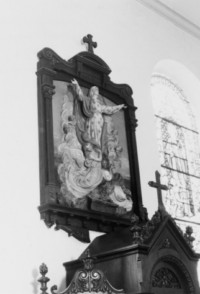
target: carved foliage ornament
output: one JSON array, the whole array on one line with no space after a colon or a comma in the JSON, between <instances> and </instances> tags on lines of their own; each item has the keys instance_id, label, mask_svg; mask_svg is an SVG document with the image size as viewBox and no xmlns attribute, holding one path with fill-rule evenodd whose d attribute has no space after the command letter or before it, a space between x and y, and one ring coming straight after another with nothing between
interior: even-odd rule
<instances>
[{"instance_id":1,"label":"carved foliage ornament","mask_svg":"<svg viewBox=\"0 0 200 294\"><path fill-rule=\"evenodd\" d=\"M166 288L175 288L180 289L181 287L180 283L179 283L178 279L174 273L170 269L166 268L160 268L154 275L152 281L152 285L153 287Z\"/></svg>"},{"instance_id":2,"label":"carved foliage ornament","mask_svg":"<svg viewBox=\"0 0 200 294\"><path fill-rule=\"evenodd\" d=\"M158 228L162 221L162 217L160 211L156 211L152 218L144 224L140 223L139 224L139 219L137 216L133 216L132 219L132 224L130 228L131 234L132 232L133 243L136 244L142 244L150 240L153 235L153 234Z\"/></svg>"},{"instance_id":3,"label":"carved foliage ornament","mask_svg":"<svg viewBox=\"0 0 200 294\"><path fill-rule=\"evenodd\" d=\"M182 236L193 251L193 243L195 239L192 235L193 231L192 227L188 226L187 225L185 233L184 233L174 220L167 214L163 216L163 212L159 210L157 210L150 220L148 220L145 224L139 222L139 218L135 215L132 216L130 230L132 234L133 244L143 244L151 240L152 237L154 233L159 227L162 222L165 218L169 217L170 219L173 223L178 231ZM166 239L165 239L161 247L162 248L168 248L172 247L172 245L168 238Z\"/></svg>"},{"instance_id":4,"label":"carved foliage ornament","mask_svg":"<svg viewBox=\"0 0 200 294\"><path fill-rule=\"evenodd\" d=\"M165 249L163 248L168 248L172 247L172 245L169 239L167 237L162 244L161 246L161 250L162 248Z\"/></svg>"},{"instance_id":5,"label":"carved foliage ornament","mask_svg":"<svg viewBox=\"0 0 200 294\"><path fill-rule=\"evenodd\" d=\"M191 226L187 226L186 229L184 236L185 239L190 247L193 248L193 243L195 239L192 235L193 233L193 228Z\"/></svg>"}]
</instances>

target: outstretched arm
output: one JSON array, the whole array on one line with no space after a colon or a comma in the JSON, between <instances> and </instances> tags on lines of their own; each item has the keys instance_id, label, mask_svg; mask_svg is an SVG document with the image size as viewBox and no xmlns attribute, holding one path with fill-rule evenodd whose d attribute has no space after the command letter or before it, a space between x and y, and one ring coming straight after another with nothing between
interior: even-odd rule
<instances>
[{"instance_id":1,"label":"outstretched arm","mask_svg":"<svg viewBox=\"0 0 200 294\"><path fill-rule=\"evenodd\" d=\"M72 79L74 80L71 80L71 82L73 85L78 96L81 101L83 100L84 95L81 88L80 87L80 86L77 80L76 79Z\"/></svg>"},{"instance_id":2,"label":"outstretched arm","mask_svg":"<svg viewBox=\"0 0 200 294\"><path fill-rule=\"evenodd\" d=\"M127 108L128 107L123 104L115 106L110 106L102 105L102 109L101 107L102 113L109 114L113 114L117 112L123 108Z\"/></svg>"}]
</instances>

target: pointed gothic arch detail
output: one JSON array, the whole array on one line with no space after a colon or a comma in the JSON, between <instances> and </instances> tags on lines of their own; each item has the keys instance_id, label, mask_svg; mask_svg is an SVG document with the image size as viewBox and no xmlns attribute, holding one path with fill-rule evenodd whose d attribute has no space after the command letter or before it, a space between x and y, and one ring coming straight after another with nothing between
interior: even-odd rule
<instances>
[{"instance_id":1,"label":"pointed gothic arch detail","mask_svg":"<svg viewBox=\"0 0 200 294\"><path fill-rule=\"evenodd\" d=\"M199 134L196 126L195 117L192 110L190 102L181 89L165 76L154 74L151 80L151 85L152 95L155 113L155 117L159 150L162 180L169 188L164 197L164 203L167 210L171 213L173 217L183 218L184 217L192 217L200 212L200 197L199 193L200 189L200 161Z\"/></svg>"},{"instance_id":2,"label":"pointed gothic arch detail","mask_svg":"<svg viewBox=\"0 0 200 294\"><path fill-rule=\"evenodd\" d=\"M172 255L167 255L162 257L153 265L153 267L151 273L151 287L170 288L180 289L184 288L187 294L195 294L195 290L193 282L191 277L185 265L181 260L176 257ZM160 274L159 279L155 279L157 274ZM162 264L162 267L159 266ZM172 275L170 278L170 274Z\"/></svg>"}]
</instances>

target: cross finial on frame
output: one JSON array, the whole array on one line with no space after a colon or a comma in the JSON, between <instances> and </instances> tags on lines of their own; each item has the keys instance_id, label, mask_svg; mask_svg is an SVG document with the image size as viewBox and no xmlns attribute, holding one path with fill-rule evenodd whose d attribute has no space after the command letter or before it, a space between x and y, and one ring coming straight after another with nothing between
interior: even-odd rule
<instances>
[{"instance_id":1,"label":"cross finial on frame","mask_svg":"<svg viewBox=\"0 0 200 294\"><path fill-rule=\"evenodd\" d=\"M90 34L86 35L88 36L83 37L83 43L87 43L88 45L88 52L93 53L94 53L93 47L94 48L98 47L97 46L97 43L92 41L93 36Z\"/></svg>"}]
</instances>

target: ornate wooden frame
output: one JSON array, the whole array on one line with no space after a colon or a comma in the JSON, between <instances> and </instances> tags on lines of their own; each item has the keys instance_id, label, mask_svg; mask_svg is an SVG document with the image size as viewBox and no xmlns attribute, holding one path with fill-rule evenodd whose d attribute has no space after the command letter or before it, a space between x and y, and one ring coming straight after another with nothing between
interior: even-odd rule
<instances>
[{"instance_id":1,"label":"ornate wooden frame","mask_svg":"<svg viewBox=\"0 0 200 294\"><path fill-rule=\"evenodd\" d=\"M59 81L70 82L73 78L78 79L81 87L89 88L94 85L99 88L100 94L117 104L124 104L128 107L125 110L125 121L127 136L128 153L130 165L131 183L131 192L133 196L134 207L133 212L138 215L140 219L145 219L146 211L143 206L142 202L136 140L135 131L137 124L135 113L136 108L133 103L132 94L132 90L127 84L116 84L111 81L109 75L111 71L107 64L99 57L92 52L82 52L76 55L67 62L60 57L52 50L48 48L45 48L38 53L39 60L37 66L38 96L39 137L40 169L40 205L39 210L42 218L49 228L55 224L57 229L63 229L71 235L84 242L89 242L88 230L104 232L108 232L126 227L130 225L130 219L124 219L117 216L114 217L108 214L69 208L65 207L60 204L58 199L59 191L59 186L55 178L54 163L53 126L52 103L52 97L55 93L54 80Z\"/></svg>"}]
</instances>

